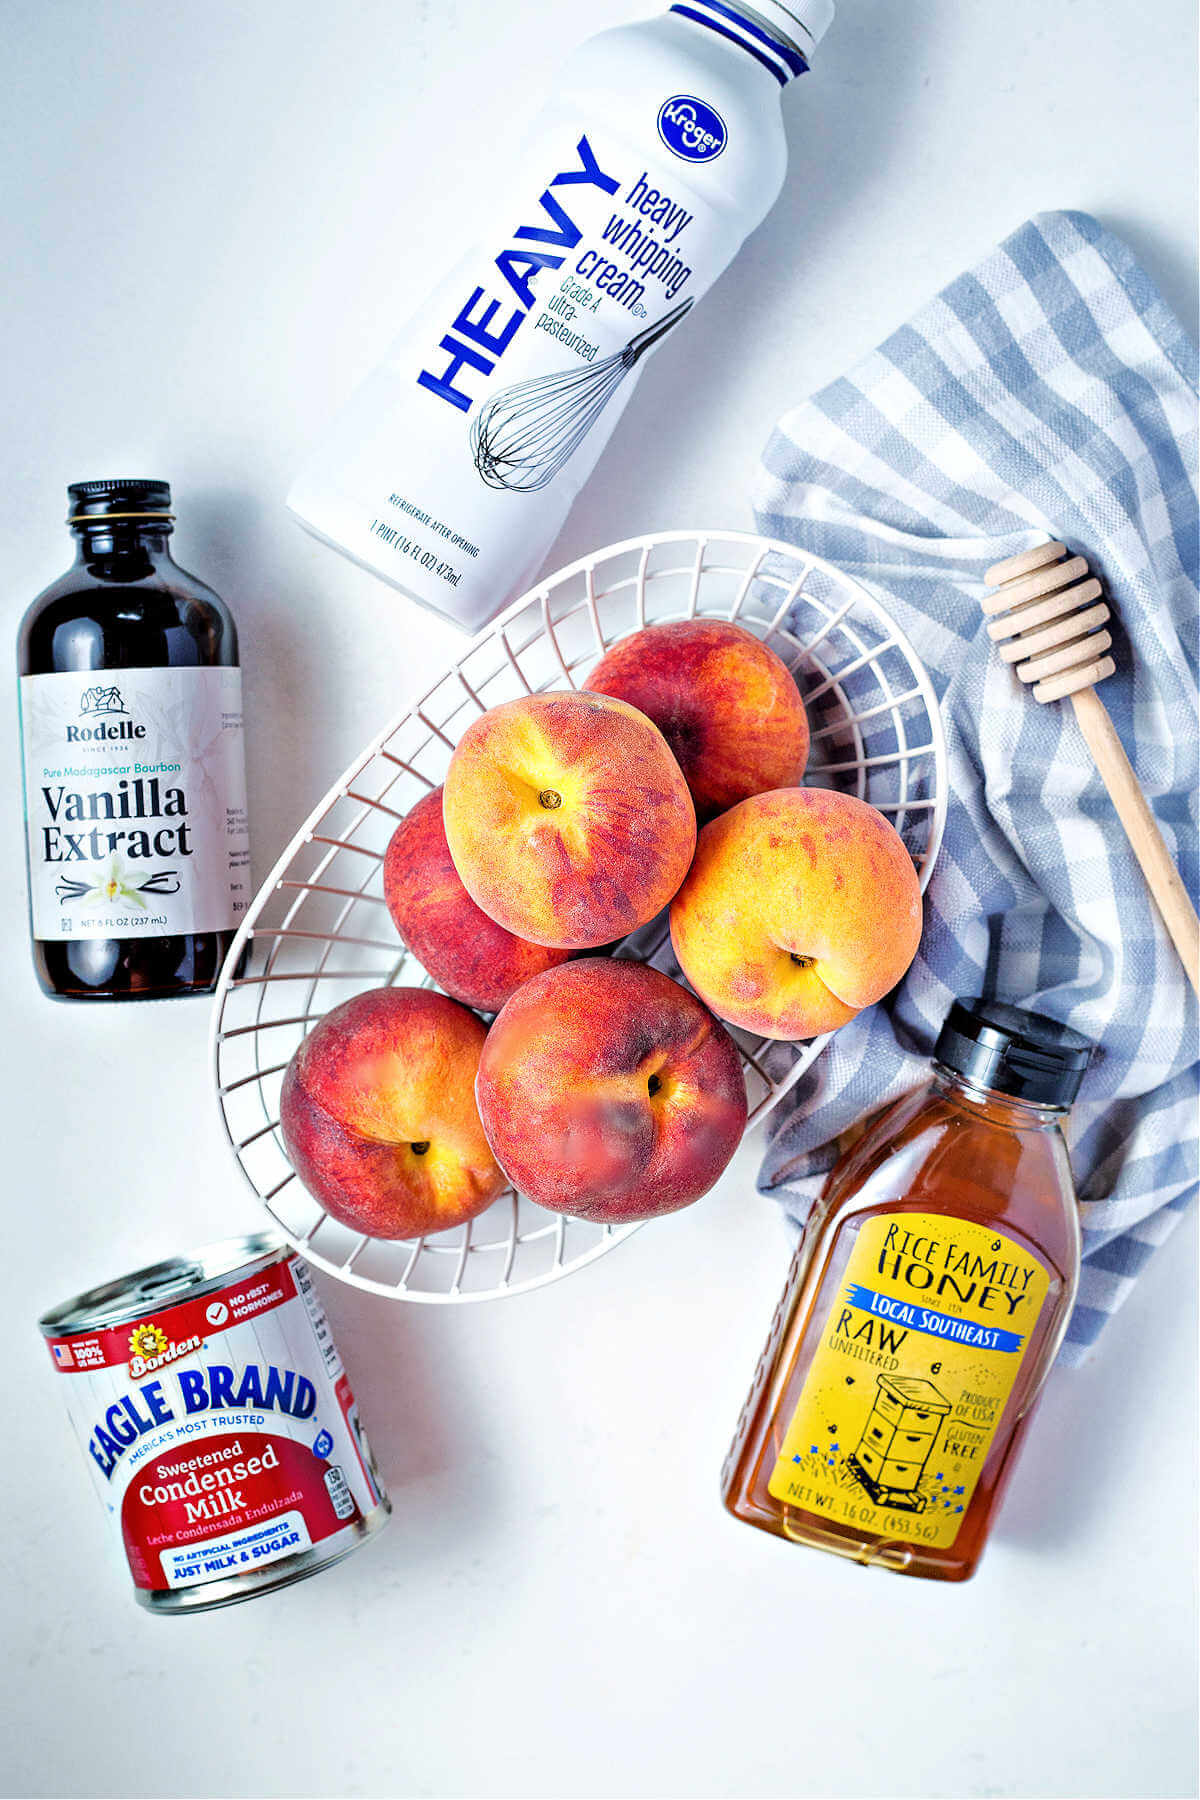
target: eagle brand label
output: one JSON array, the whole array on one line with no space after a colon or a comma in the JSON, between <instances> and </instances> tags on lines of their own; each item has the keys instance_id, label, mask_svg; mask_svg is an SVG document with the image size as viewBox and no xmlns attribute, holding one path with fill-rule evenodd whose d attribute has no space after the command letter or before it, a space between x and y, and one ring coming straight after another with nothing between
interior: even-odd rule
<instances>
[{"instance_id":1,"label":"eagle brand label","mask_svg":"<svg viewBox=\"0 0 1200 1800\"><path fill-rule=\"evenodd\" d=\"M29 874L34 937L43 941L78 938L137 938L223 931L235 928L249 901L249 861L240 669L223 667L49 673L23 677L20 683Z\"/></svg>"},{"instance_id":2,"label":"eagle brand label","mask_svg":"<svg viewBox=\"0 0 1200 1800\"><path fill-rule=\"evenodd\" d=\"M228 1284L112 1328L47 1339L55 1366L64 1377L68 1409L92 1471L94 1484L122 1542L135 1585L149 1595L248 1575L327 1544L331 1558L349 1546L346 1528L364 1524L386 1504L346 1376L305 1264L294 1255L239 1270Z\"/></svg>"},{"instance_id":3,"label":"eagle brand label","mask_svg":"<svg viewBox=\"0 0 1200 1800\"><path fill-rule=\"evenodd\" d=\"M907 1212L875 1216L863 1222L825 1315L816 1350L768 1485L774 1498L811 1514L902 1541L940 1547L954 1544L1049 1290L1048 1272L1027 1250L1000 1233L961 1219Z\"/></svg>"}]
</instances>

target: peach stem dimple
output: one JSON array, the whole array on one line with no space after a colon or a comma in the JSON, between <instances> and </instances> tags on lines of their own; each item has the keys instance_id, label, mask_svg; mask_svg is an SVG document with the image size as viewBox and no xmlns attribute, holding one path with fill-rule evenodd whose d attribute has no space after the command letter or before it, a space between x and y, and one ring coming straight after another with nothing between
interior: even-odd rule
<instances>
[{"instance_id":1,"label":"peach stem dimple","mask_svg":"<svg viewBox=\"0 0 1200 1800\"><path fill-rule=\"evenodd\" d=\"M810 956L806 956L792 952L788 952L790 959L796 966L802 969L807 969L814 966L816 959Z\"/></svg>"},{"instance_id":2,"label":"peach stem dimple","mask_svg":"<svg viewBox=\"0 0 1200 1800\"><path fill-rule=\"evenodd\" d=\"M548 810L558 809L562 803L562 795L552 789L546 788L539 791L538 802L541 807Z\"/></svg>"},{"instance_id":3,"label":"peach stem dimple","mask_svg":"<svg viewBox=\"0 0 1200 1800\"><path fill-rule=\"evenodd\" d=\"M427 1154L431 1146L429 1140L410 1143L410 1148L413 1154L419 1157Z\"/></svg>"}]
</instances>

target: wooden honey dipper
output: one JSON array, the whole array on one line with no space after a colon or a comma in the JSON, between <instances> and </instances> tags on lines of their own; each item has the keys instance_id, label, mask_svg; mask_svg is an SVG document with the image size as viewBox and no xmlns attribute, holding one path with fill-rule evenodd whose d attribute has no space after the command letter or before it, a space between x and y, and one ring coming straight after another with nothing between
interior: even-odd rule
<instances>
[{"instance_id":1,"label":"wooden honey dipper","mask_svg":"<svg viewBox=\"0 0 1200 1800\"><path fill-rule=\"evenodd\" d=\"M1142 789L1095 685L1115 672L1116 664L1108 652L1113 639L1105 626L1110 616L1099 579L1091 575L1085 557L1071 556L1063 542L1049 542L991 567L984 578L993 591L981 602L992 621L987 628L1004 661L1014 665L1019 679L1033 685L1033 698L1044 703L1069 697L1086 741L1193 989L1200 993L1200 921L1168 851Z\"/></svg>"}]
</instances>

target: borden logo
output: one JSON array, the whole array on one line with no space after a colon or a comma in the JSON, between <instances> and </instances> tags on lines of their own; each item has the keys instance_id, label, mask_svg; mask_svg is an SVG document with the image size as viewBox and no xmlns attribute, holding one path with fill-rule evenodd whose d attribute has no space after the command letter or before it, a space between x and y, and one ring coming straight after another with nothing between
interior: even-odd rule
<instances>
[{"instance_id":1,"label":"borden logo","mask_svg":"<svg viewBox=\"0 0 1200 1800\"><path fill-rule=\"evenodd\" d=\"M129 1341L130 1354L128 1368L131 1378L137 1379L199 1348L202 1341L198 1335L181 1342L169 1340L160 1327L151 1321L135 1326Z\"/></svg>"},{"instance_id":2,"label":"borden logo","mask_svg":"<svg viewBox=\"0 0 1200 1800\"><path fill-rule=\"evenodd\" d=\"M664 102L658 113L658 133L665 146L678 157L693 162L709 162L719 156L726 147L728 135L724 120L715 109L695 96L677 95Z\"/></svg>"}]
</instances>

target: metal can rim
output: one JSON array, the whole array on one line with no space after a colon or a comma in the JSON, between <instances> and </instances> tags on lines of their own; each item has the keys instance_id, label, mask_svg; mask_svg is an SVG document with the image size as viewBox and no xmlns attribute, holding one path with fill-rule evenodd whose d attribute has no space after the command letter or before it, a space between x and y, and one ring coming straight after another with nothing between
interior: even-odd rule
<instances>
[{"instance_id":1,"label":"metal can rim","mask_svg":"<svg viewBox=\"0 0 1200 1800\"><path fill-rule=\"evenodd\" d=\"M279 1232L268 1230L220 1240L183 1255L172 1257L100 1284L47 1311L38 1320L39 1329L48 1338L82 1335L128 1323L145 1312L171 1306L225 1285L232 1277L256 1265L266 1266L293 1252Z\"/></svg>"},{"instance_id":2,"label":"metal can rim","mask_svg":"<svg viewBox=\"0 0 1200 1800\"><path fill-rule=\"evenodd\" d=\"M298 1554L262 1568L254 1574L238 1575L172 1589L133 1589L136 1602L149 1612L161 1616L185 1616L195 1613L218 1610L293 1585L341 1562L375 1537L392 1515L392 1501L377 1480L381 1499L360 1520L348 1523L341 1531Z\"/></svg>"}]
</instances>

